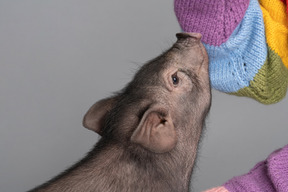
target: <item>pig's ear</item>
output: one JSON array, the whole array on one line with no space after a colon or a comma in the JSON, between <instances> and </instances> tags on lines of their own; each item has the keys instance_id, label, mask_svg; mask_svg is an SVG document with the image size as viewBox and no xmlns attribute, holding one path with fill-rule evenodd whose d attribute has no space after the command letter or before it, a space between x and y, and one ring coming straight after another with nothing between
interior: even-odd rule
<instances>
[{"instance_id":1,"label":"pig's ear","mask_svg":"<svg viewBox=\"0 0 288 192\"><path fill-rule=\"evenodd\" d=\"M111 97L113 98L109 98L101 100L92 105L85 115L83 119L83 126L86 128L96 132L100 135L102 135L102 130L108 113L112 108L115 102L116 98L117 97Z\"/></svg>"},{"instance_id":2,"label":"pig's ear","mask_svg":"<svg viewBox=\"0 0 288 192\"><path fill-rule=\"evenodd\" d=\"M163 111L155 109L150 109L146 111L141 120L140 123L133 133L131 137L131 141L138 144L151 151L157 153L163 153L171 151L175 146L177 142L177 135L170 115L163 116Z\"/></svg>"}]
</instances>

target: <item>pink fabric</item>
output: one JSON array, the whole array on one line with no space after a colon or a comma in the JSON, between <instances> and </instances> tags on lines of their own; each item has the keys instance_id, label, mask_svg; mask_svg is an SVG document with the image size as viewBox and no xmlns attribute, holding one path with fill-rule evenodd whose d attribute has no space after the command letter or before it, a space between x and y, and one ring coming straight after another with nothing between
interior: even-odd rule
<instances>
[{"instance_id":1,"label":"pink fabric","mask_svg":"<svg viewBox=\"0 0 288 192\"><path fill-rule=\"evenodd\" d=\"M244 16L249 4L249 0L174 0L174 7L175 13L181 27L184 32L200 32L203 36L202 41L210 45L214 45L218 46L227 41L230 36L235 29L238 25Z\"/></svg>"},{"instance_id":2,"label":"pink fabric","mask_svg":"<svg viewBox=\"0 0 288 192\"><path fill-rule=\"evenodd\" d=\"M233 178L224 184L224 186L213 188L204 192L288 192L288 145L287 145L281 149L277 150L271 154L266 160L259 163L248 173L244 175Z\"/></svg>"},{"instance_id":3,"label":"pink fabric","mask_svg":"<svg viewBox=\"0 0 288 192\"><path fill-rule=\"evenodd\" d=\"M288 192L288 145L282 149L278 150L271 154L267 160L267 163L268 173L274 186L275 187L277 192Z\"/></svg>"},{"instance_id":4,"label":"pink fabric","mask_svg":"<svg viewBox=\"0 0 288 192\"><path fill-rule=\"evenodd\" d=\"M241 176L235 177L227 182L224 186L229 192L243 192L241 191L250 192L261 192L265 191L274 192L288 192L288 144L285 147L272 153L266 160L259 163L247 174Z\"/></svg>"}]
</instances>

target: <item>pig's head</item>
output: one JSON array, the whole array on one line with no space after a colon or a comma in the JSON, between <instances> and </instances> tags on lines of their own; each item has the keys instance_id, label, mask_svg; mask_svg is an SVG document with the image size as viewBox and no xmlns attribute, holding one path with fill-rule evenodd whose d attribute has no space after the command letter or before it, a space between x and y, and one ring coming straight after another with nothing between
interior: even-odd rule
<instances>
[{"instance_id":1,"label":"pig's head","mask_svg":"<svg viewBox=\"0 0 288 192\"><path fill-rule=\"evenodd\" d=\"M149 152L156 153L166 153L175 150L189 147L193 146L197 147L205 118L210 108L211 98L210 86L208 72L208 57L205 49L200 40L202 35L195 33L180 33L176 35L178 40L169 50L146 64L137 72L134 78L121 92L114 96L100 101L96 103L89 109L84 118L83 123L85 127L94 131L100 134L102 138L127 148L141 148Z\"/></svg>"}]
</instances>

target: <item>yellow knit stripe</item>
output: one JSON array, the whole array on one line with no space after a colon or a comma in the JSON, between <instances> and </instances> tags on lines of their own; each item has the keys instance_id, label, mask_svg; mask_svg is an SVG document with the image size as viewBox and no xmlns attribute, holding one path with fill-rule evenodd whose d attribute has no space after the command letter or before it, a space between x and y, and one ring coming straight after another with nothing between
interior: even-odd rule
<instances>
[{"instance_id":1,"label":"yellow knit stripe","mask_svg":"<svg viewBox=\"0 0 288 192\"><path fill-rule=\"evenodd\" d=\"M286 7L284 3L279 0L259 0L259 1L261 8L262 8L268 11L270 16L276 21L285 25L285 22L287 27L286 12Z\"/></svg>"},{"instance_id":2,"label":"yellow knit stripe","mask_svg":"<svg viewBox=\"0 0 288 192\"><path fill-rule=\"evenodd\" d=\"M279 55L282 60L284 65L288 68L288 26L286 8L284 3L279 0L259 0L260 5L263 15L265 28L266 38L269 47Z\"/></svg>"}]
</instances>

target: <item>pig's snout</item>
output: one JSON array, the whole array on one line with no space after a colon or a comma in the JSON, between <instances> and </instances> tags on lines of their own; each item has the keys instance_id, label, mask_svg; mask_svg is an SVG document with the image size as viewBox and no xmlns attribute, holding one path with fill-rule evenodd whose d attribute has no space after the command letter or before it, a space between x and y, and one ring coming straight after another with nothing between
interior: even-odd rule
<instances>
[{"instance_id":1,"label":"pig's snout","mask_svg":"<svg viewBox=\"0 0 288 192\"><path fill-rule=\"evenodd\" d=\"M199 33L177 33L176 35L177 39L177 43L183 44L183 45L188 47L193 46L196 44L200 43L201 41L202 35Z\"/></svg>"}]
</instances>

